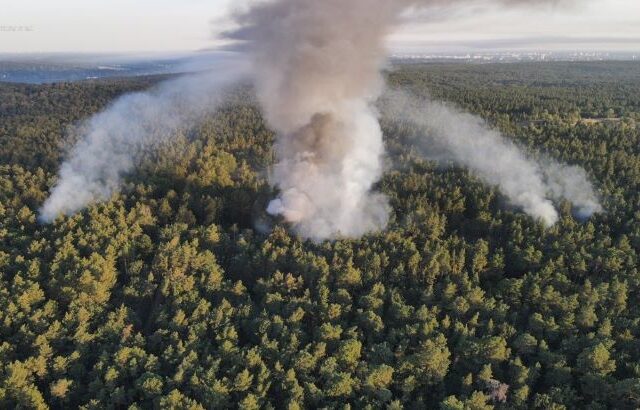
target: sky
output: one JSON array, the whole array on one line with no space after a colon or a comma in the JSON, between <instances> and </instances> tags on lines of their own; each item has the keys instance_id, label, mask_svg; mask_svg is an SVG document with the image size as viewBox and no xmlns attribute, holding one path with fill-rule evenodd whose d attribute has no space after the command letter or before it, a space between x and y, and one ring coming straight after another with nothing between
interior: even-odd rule
<instances>
[{"instance_id":1,"label":"sky","mask_svg":"<svg viewBox=\"0 0 640 410\"><path fill-rule=\"evenodd\" d=\"M195 51L215 48L221 44L214 35L230 26L229 14L251 0L2 0L0 4L0 53L49 53L62 52L97 53L166 53ZM404 23L389 37L389 46L392 52L423 52L525 50L592 51L640 51L640 0L575 0L571 6L540 8L536 10L493 10L474 7L458 7L453 13L440 10L412 13L404 17Z\"/></svg>"}]
</instances>

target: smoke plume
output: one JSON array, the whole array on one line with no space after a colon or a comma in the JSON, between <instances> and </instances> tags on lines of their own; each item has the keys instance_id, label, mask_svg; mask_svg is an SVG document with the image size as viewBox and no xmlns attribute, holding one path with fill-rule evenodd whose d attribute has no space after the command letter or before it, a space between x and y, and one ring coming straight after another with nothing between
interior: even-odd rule
<instances>
[{"instance_id":1,"label":"smoke plume","mask_svg":"<svg viewBox=\"0 0 640 410\"><path fill-rule=\"evenodd\" d=\"M384 87L380 71L386 60L385 38L410 8L475 3L479 1L410 0L275 0L259 3L237 18L240 28L229 34L230 38L243 41L252 59L257 92L268 123L279 135L276 144L277 163L271 176L271 183L279 187L281 194L269 204L268 213L282 215L300 235L317 240L340 237L357 237L383 228L387 224L388 206L384 197L371 190L382 174L384 149L377 111L372 107ZM504 185L527 211L544 216L551 224L557 217L550 202L543 200L544 185L540 183L529 193L520 191L518 186ZM508 5L541 3L540 1L505 0L497 2ZM524 168L519 172L528 176L536 170ZM523 160L516 165L531 166Z\"/></svg>"},{"instance_id":2,"label":"smoke plume","mask_svg":"<svg viewBox=\"0 0 640 410\"><path fill-rule=\"evenodd\" d=\"M601 213L603 209L585 170L576 166L566 166L550 160L542 162L543 171L547 181L548 189L553 197L559 198L563 198L571 202L575 208L575 214L580 219L587 219L596 213Z\"/></svg>"},{"instance_id":3,"label":"smoke plume","mask_svg":"<svg viewBox=\"0 0 640 410\"><path fill-rule=\"evenodd\" d=\"M51 223L59 214L72 215L94 202L108 200L120 187L123 177L132 170L139 155L174 135L182 127L196 121L205 114L214 110L221 102L226 87L242 77L243 62L234 57L220 59L214 73L195 74L164 82L151 91L123 95L103 111L93 116L82 125L83 134L59 169L58 180L49 197L41 208L39 214L40 222Z\"/></svg>"},{"instance_id":4,"label":"smoke plume","mask_svg":"<svg viewBox=\"0 0 640 410\"><path fill-rule=\"evenodd\" d=\"M468 168L476 175L489 184L497 186L513 205L520 207L528 214L549 226L557 222L559 216L551 200L563 198L573 203L578 217L585 218L603 210L584 170L578 167L566 166L548 159L538 162L529 159L522 150L506 139L497 131L492 129L480 118L441 103L415 97L405 92L395 90L387 93L381 101L382 110L390 120L409 123L416 134L412 142L419 152L430 159L453 162Z\"/></svg>"},{"instance_id":5,"label":"smoke plume","mask_svg":"<svg viewBox=\"0 0 640 410\"><path fill-rule=\"evenodd\" d=\"M381 130L373 104L383 87L380 69L385 59L384 39L404 6L396 1L344 0L279 0L260 4L238 18L242 27L230 36L245 41L253 61L257 93L268 123L279 135L275 148L278 161L271 175L271 182L280 188L281 195L268 206L268 213L283 216L301 236L314 239L342 237L356 237L382 228L387 224L388 206L384 197L371 191L373 184L380 179L383 169L381 160L384 152Z\"/></svg>"},{"instance_id":6,"label":"smoke plume","mask_svg":"<svg viewBox=\"0 0 640 410\"><path fill-rule=\"evenodd\" d=\"M385 38L406 13L417 7L454 7L458 5L492 3L510 6L525 4L555 3L551 0L270 0L257 3L235 18L239 27L225 36L240 43L251 64L250 74L266 119L278 135L275 147L277 162L270 175L270 182L280 190L280 195L268 205L268 213L282 216L301 236L315 240L344 237L356 237L384 228L388 221L389 207L385 197L373 190L383 173L384 147L378 112L374 106L385 86L380 71L386 60ZM95 201L108 199L120 186L122 177L134 166L137 154L219 104L220 89L238 76L234 68L215 75L185 78L164 84L152 92L124 96L86 124L87 131L61 166L58 182L40 212L40 219L48 223L61 213L69 215ZM518 207L550 224L559 218L548 195L562 196L577 201L580 215L585 216L601 209L582 170L553 164L546 171L473 117L430 103L424 116L407 117L418 124L458 162L471 168L489 183L496 184Z\"/></svg>"}]
</instances>

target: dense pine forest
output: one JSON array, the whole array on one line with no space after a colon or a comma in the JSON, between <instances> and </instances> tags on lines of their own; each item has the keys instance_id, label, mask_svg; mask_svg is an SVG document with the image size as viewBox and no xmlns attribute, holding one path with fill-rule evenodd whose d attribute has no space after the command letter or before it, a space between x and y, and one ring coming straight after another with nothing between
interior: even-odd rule
<instances>
[{"instance_id":1,"label":"dense pine forest","mask_svg":"<svg viewBox=\"0 0 640 410\"><path fill-rule=\"evenodd\" d=\"M601 62L597 63L538 63L493 65L411 64L394 66L386 73L389 84L435 99L449 101L484 118L534 157L542 155L586 168L606 211L586 221L573 218L571 203L560 203L561 221L550 229L511 206L495 187L485 185L466 170L421 159L407 142L411 125L383 120L388 151L387 171L378 188L391 199L392 217L388 230L361 239L319 243L297 239L282 222L263 212L275 192L267 183L274 136L264 122L248 88L239 89L220 110L139 159L141 165L127 178L124 190L109 201L43 226L36 214L56 180L58 166L78 134L80 122L126 92L148 88L163 78L115 79L45 85L0 84L0 408L166 409L312 409L633 409L640 408L640 63Z\"/></svg>"}]
</instances>

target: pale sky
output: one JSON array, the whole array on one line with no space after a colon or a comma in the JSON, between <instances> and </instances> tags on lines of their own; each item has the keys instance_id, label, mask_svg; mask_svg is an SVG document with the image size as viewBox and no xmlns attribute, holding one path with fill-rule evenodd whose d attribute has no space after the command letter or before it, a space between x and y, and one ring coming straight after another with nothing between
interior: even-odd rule
<instances>
[{"instance_id":1,"label":"pale sky","mask_svg":"<svg viewBox=\"0 0 640 410\"><path fill-rule=\"evenodd\" d=\"M233 9L251 0L0 0L0 52L11 53L60 52L167 52L192 51L213 48L218 44L213 35L230 24L226 17ZM547 8L535 10L511 10L507 11L458 8L455 13L436 11L407 16L407 22L388 40L392 51L438 51L461 50L490 51L495 49L558 50L640 51L640 0L576 0L571 8Z\"/></svg>"}]
</instances>

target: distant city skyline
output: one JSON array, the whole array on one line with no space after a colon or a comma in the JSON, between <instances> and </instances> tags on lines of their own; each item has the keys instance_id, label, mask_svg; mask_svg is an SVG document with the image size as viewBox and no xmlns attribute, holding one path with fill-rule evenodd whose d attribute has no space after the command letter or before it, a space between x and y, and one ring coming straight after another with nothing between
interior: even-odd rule
<instances>
[{"instance_id":1,"label":"distant city skyline","mask_svg":"<svg viewBox=\"0 0 640 410\"><path fill-rule=\"evenodd\" d=\"M229 14L251 0L94 0L90 2L79 0L20 0L3 5L0 17L0 53L54 53L58 52L91 53L129 53L133 52L156 53L184 52L215 48L222 43L214 37L232 24ZM404 22L389 38L389 48L393 53L468 52L482 52L506 50L529 50L640 52L640 0L587 0L574 2L568 6L533 9L505 10L475 6L466 6L432 9L407 15Z\"/></svg>"}]
</instances>

